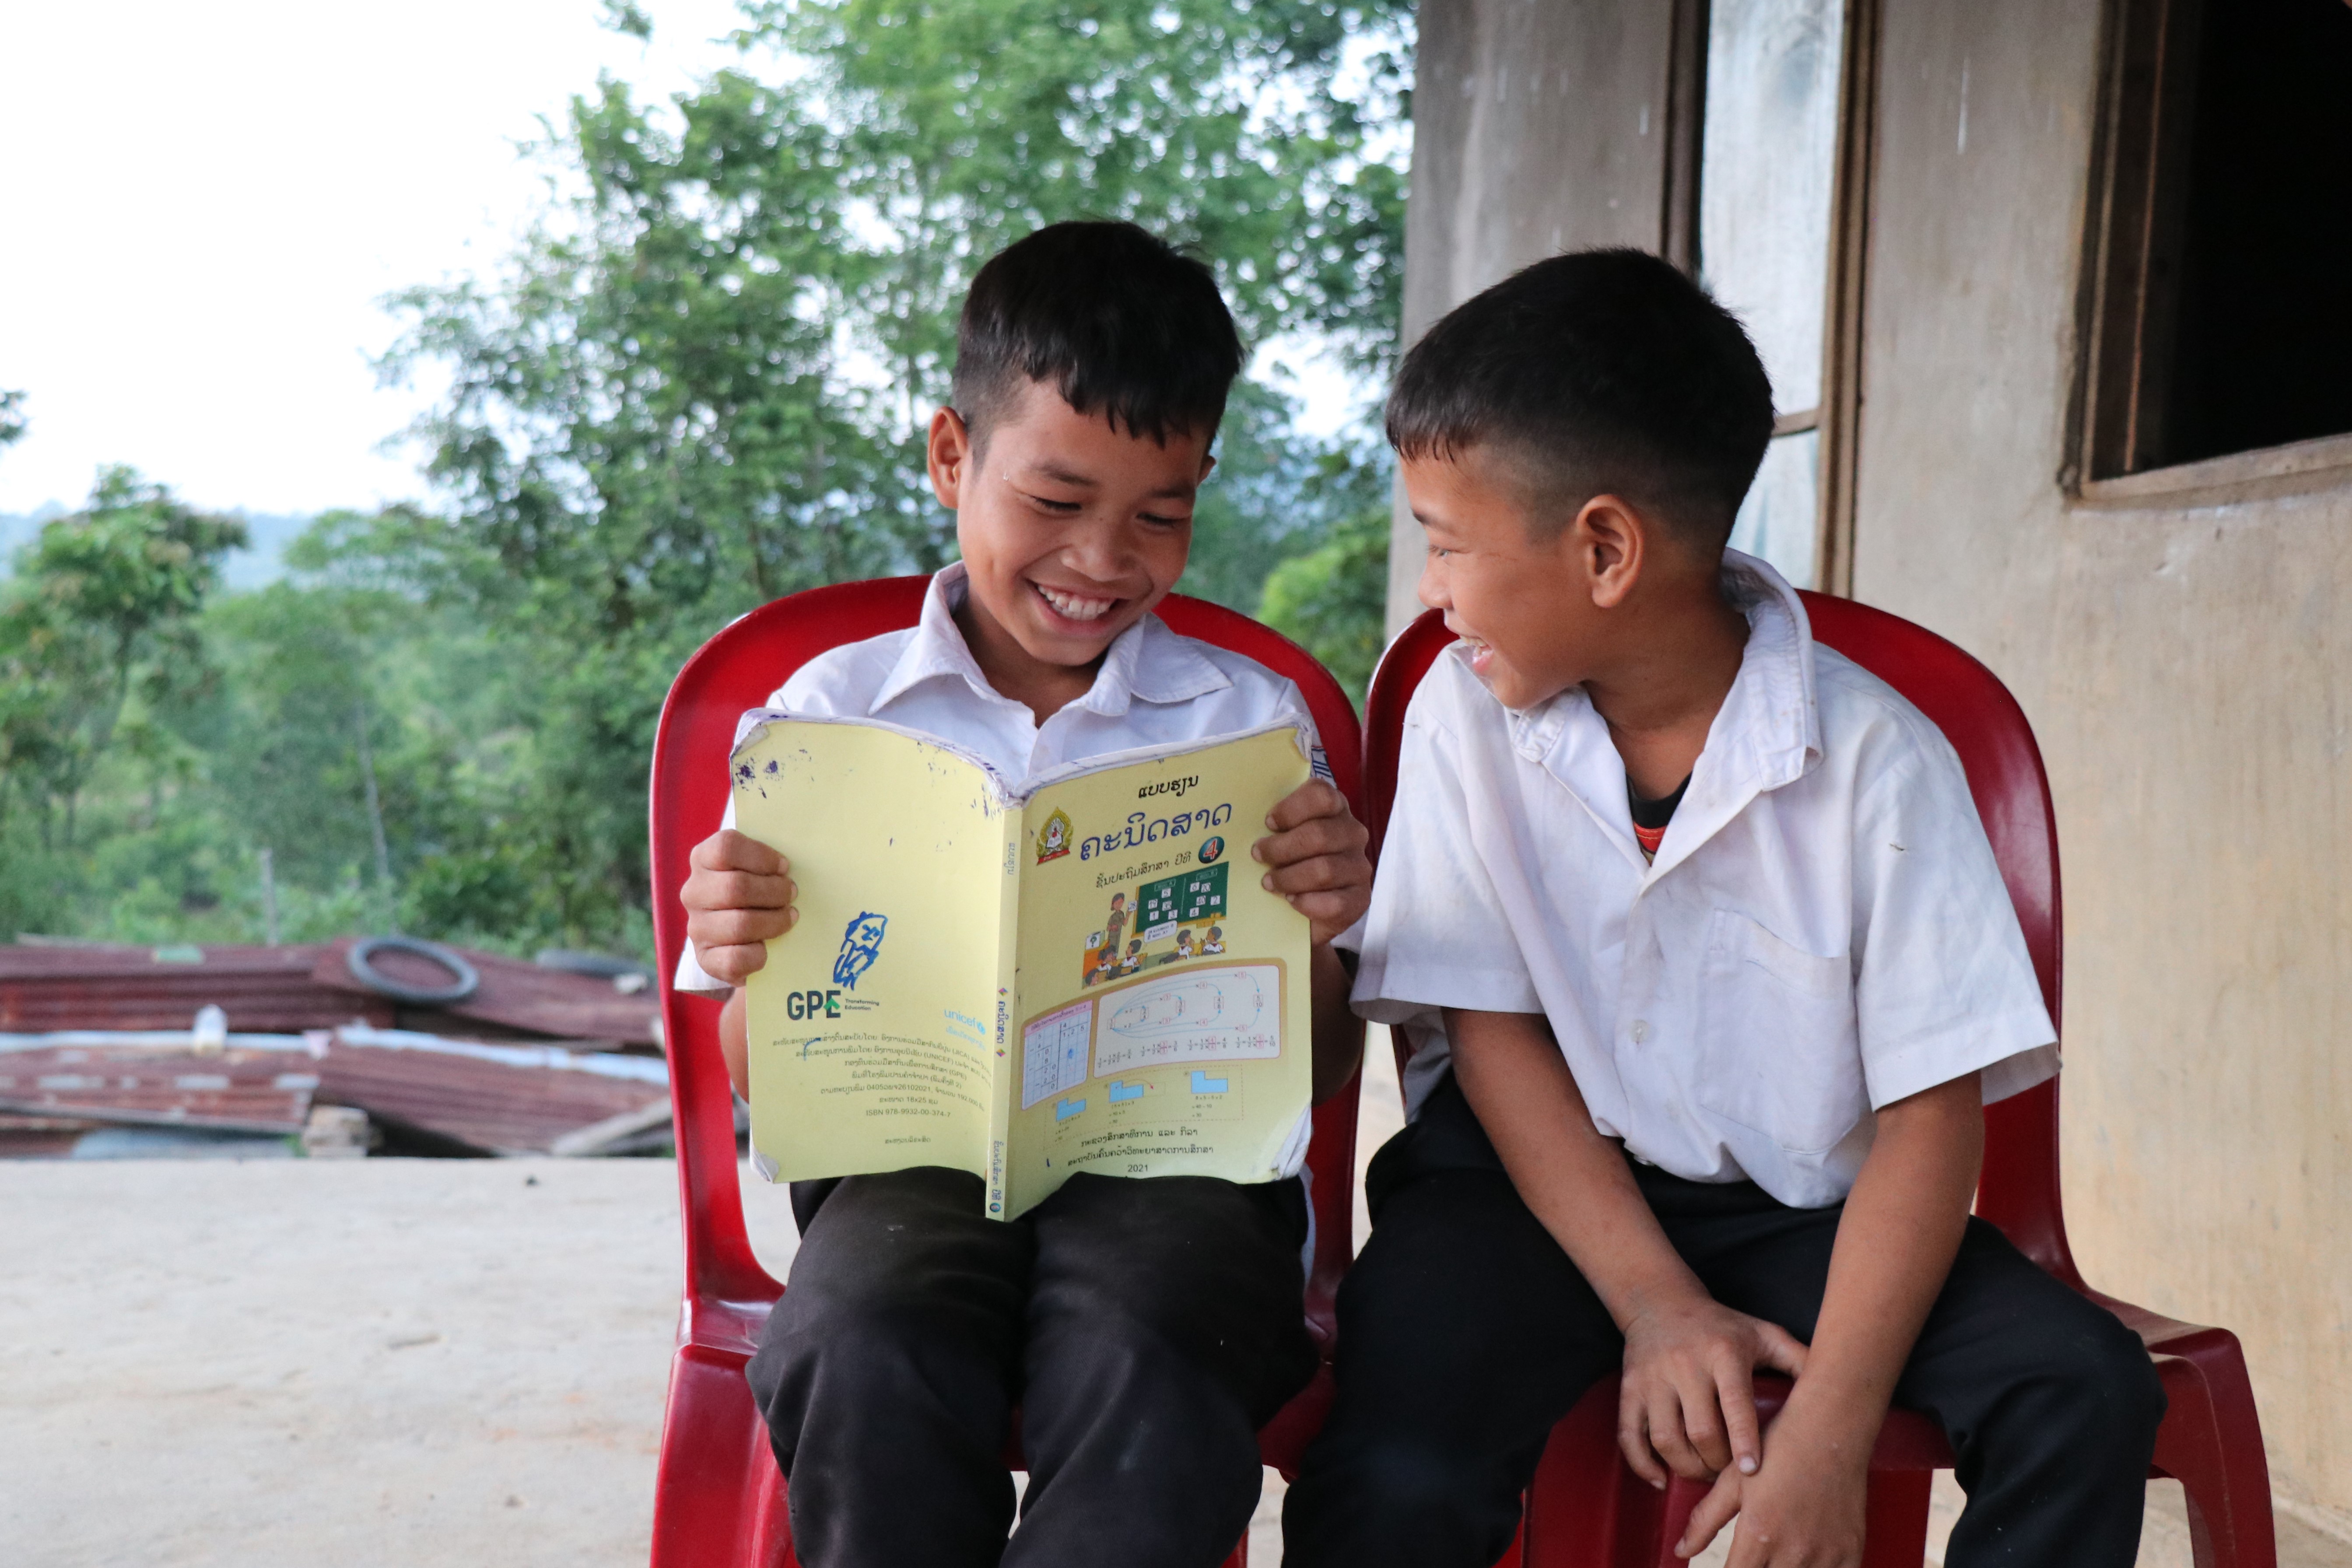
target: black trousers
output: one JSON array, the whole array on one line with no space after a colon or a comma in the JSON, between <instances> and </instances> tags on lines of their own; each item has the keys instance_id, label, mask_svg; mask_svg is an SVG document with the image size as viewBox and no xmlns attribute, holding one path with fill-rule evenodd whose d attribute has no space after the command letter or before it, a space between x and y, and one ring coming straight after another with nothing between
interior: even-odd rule
<instances>
[{"instance_id":1,"label":"black trousers","mask_svg":"<svg viewBox=\"0 0 2352 1568\"><path fill-rule=\"evenodd\" d=\"M1622 1337L1591 1286L1520 1200L1458 1088L1449 1078L1415 1121L1374 1157L1369 1184L1375 1230L1339 1292L1336 1404L1286 1501L1286 1564L1488 1568L1507 1546L1549 1428L1622 1358ZM1936 1418L1948 1436L1969 1502L1948 1543L1952 1568L2010 1564L2051 1568L2129 1568L2137 1552L2146 1475L2165 1400L2148 1355L2114 1316L2043 1273L1988 1223L1971 1218L1953 1269L1896 1386L1893 1402ZM1637 1164L1635 1177L1670 1240L1717 1300L1811 1341L1842 1208L1790 1209L1750 1184L1693 1184Z\"/></svg>"},{"instance_id":2,"label":"black trousers","mask_svg":"<svg viewBox=\"0 0 2352 1568\"><path fill-rule=\"evenodd\" d=\"M1017 1222L985 1217L981 1179L963 1172L923 1168L794 1187L803 1243L747 1374L784 1473L797 1555L812 1568L951 1568L1003 1563L1030 1568L1214 1568L1239 1541L1262 1490L1255 1431L1311 1376L1317 1359L1302 1317L1305 1195L1295 1181L1246 1186L1206 1178L1123 1179L1080 1173ZM1004 1446L1016 1404L1030 1479L1017 1532Z\"/></svg>"}]
</instances>

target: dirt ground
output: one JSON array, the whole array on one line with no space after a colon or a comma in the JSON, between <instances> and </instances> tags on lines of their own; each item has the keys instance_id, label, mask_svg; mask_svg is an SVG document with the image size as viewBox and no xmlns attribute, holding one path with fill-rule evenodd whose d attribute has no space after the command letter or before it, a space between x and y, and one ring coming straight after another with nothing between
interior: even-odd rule
<instances>
[{"instance_id":1,"label":"dirt ground","mask_svg":"<svg viewBox=\"0 0 2352 1568\"><path fill-rule=\"evenodd\" d=\"M0 1290L0 1552L12 1568L367 1568L479 1562L511 1568L629 1568L646 1560L653 1470L678 1288L675 1171L667 1161L374 1162L0 1163L0 1230L9 1250ZM761 1255L781 1273L793 1240L781 1193L753 1187L751 1217ZM2144 1565L2188 1563L2176 1488L2154 1499ZM2283 1562L2292 1568L2352 1568L2352 1551L2283 1518ZM1252 1542L1257 1568L1278 1561L1279 1480L1272 1480ZM1370 1086L1367 1148L1395 1124L1392 1078Z\"/></svg>"}]
</instances>

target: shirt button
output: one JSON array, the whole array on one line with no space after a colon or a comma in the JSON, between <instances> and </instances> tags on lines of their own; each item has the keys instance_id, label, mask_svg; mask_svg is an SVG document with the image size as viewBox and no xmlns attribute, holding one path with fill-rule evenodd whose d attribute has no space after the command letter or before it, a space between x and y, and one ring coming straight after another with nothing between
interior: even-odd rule
<instances>
[{"instance_id":1,"label":"shirt button","mask_svg":"<svg viewBox=\"0 0 2352 1568\"><path fill-rule=\"evenodd\" d=\"M1650 1034L1650 1026L1646 1020L1637 1019L1632 1024L1630 1032L1633 1041L1637 1045L1645 1043Z\"/></svg>"}]
</instances>

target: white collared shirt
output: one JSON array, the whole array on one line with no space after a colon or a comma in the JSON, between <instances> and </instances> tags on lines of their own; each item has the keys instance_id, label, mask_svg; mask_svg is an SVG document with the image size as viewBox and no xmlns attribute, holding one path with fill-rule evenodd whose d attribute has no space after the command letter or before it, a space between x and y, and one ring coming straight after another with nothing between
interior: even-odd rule
<instances>
[{"instance_id":1,"label":"white collared shirt","mask_svg":"<svg viewBox=\"0 0 2352 1568\"><path fill-rule=\"evenodd\" d=\"M1767 563L1727 552L1727 582L1751 624L1743 660L1653 864L1633 837L1623 763L1604 722L1580 688L1522 712L1505 709L1474 675L1459 644L1436 659L1408 708L1395 807L1380 862L1354 1001L1360 1014L1403 1028L1418 1049L1407 1077L1418 1104L1446 1065L1440 1007L1545 1015L1598 1128L1641 1160L1691 1181L1752 1180L1782 1203L1811 1207L1839 1202L1850 1189L1873 1141L1875 1109L1975 1071L1989 1103L2042 1081L2058 1070L2054 1037L2017 921L1956 753L1934 725L1884 682L1813 638L1801 600Z\"/></svg>"}]
</instances>

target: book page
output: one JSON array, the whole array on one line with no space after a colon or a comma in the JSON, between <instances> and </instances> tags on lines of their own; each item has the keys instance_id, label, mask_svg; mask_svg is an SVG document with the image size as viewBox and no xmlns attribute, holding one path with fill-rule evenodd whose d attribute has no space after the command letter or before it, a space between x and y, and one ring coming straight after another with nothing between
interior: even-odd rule
<instances>
[{"instance_id":1,"label":"book page","mask_svg":"<svg viewBox=\"0 0 2352 1568\"><path fill-rule=\"evenodd\" d=\"M785 1181L940 1165L987 1174L1008 820L995 781L981 765L939 745L887 726L778 718L752 728L733 753L733 793L739 829L776 847L791 860L799 919L747 987L752 1142L761 1167Z\"/></svg>"},{"instance_id":2,"label":"book page","mask_svg":"<svg viewBox=\"0 0 2352 1568\"><path fill-rule=\"evenodd\" d=\"M1079 1170L1122 1176L1209 1174L1241 1182L1271 1180L1311 1094L1308 922L1260 882L1265 869L1249 855L1271 807L1310 777L1302 735L1288 727L1165 758L1120 765L1043 786L1025 805L1022 830L1013 1041L1016 1056L1008 1158L1009 1215L1019 1215Z\"/></svg>"}]
</instances>

